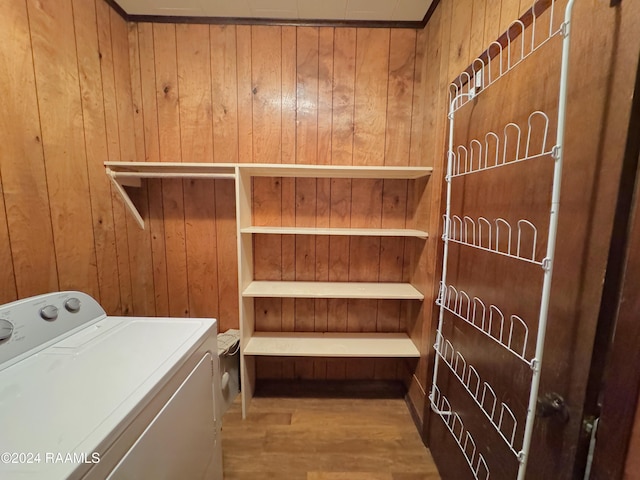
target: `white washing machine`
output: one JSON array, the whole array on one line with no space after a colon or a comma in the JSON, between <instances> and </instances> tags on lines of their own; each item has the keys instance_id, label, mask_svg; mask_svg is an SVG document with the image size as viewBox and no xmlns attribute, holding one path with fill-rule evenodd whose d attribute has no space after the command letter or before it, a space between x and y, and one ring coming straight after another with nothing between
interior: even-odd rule
<instances>
[{"instance_id":1,"label":"white washing machine","mask_svg":"<svg viewBox=\"0 0 640 480\"><path fill-rule=\"evenodd\" d=\"M93 298L80 292L58 292L34 297L0 306L0 478L5 479L200 479L222 480L222 461L218 405L220 396L216 319L109 317Z\"/></svg>"}]
</instances>

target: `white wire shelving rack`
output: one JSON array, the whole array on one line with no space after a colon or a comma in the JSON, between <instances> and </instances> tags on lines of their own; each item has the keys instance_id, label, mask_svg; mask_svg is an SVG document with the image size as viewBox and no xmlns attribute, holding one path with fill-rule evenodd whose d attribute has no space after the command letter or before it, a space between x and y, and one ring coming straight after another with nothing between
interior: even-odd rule
<instances>
[{"instance_id":1,"label":"white wire shelving rack","mask_svg":"<svg viewBox=\"0 0 640 480\"><path fill-rule=\"evenodd\" d=\"M432 410L441 418L462 452L475 480L489 480L490 472L487 462L461 418L438 386L438 369L446 367L472 399L518 461L517 480L525 478L535 418L551 289L558 219L568 84L570 37L574 0L568 0L561 25L555 27L555 0L550 0L548 26L540 26L538 3L534 2L531 9L530 40L525 34L527 27L523 21L515 20L506 31L506 41L492 43L483 55L472 62L471 66L450 85L449 120L449 144L447 154L447 188L443 232L444 252L440 288L436 303L440 307L436 337L433 382L429 397ZM557 36L561 37L562 46L555 145L549 145L549 116L543 111L534 111L529 115L526 127L510 122L499 132L488 132L481 138L454 147L454 124L456 112ZM510 222L504 218L459 216L451 213L452 179L545 158L554 162L548 234L544 256L541 251L537 225L525 218ZM450 242L540 266L543 277L536 338L532 339L527 321L516 314L504 314L500 308L447 283L447 267ZM445 311L456 321L462 321L530 367L531 379L526 418L520 422L513 410L492 387L442 333ZM524 151L519 147L526 134Z\"/></svg>"},{"instance_id":2,"label":"white wire shelving rack","mask_svg":"<svg viewBox=\"0 0 640 480\"><path fill-rule=\"evenodd\" d=\"M486 304L477 297L471 298L465 291L456 289L454 286L441 283L439 295L436 302L439 307L465 322L505 349L523 362L533 367L533 359L527 358L527 347L529 343L529 329L525 321L517 315L513 314L507 317L503 313L498 307L492 304L487 308ZM438 345L436 341L436 351Z\"/></svg>"},{"instance_id":3,"label":"white wire shelving rack","mask_svg":"<svg viewBox=\"0 0 640 480\"><path fill-rule=\"evenodd\" d=\"M477 451L476 444L471 434L465 428L461 418L457 413L452 411L450 403L444 395L443 396L438 388L434 383L430 396L432 408L436 414L438 414L453 437L464 456L466 461L470 468L473 475L476 480L489 480L489 470L483 455Z\"/></svg>"}]
</instances>

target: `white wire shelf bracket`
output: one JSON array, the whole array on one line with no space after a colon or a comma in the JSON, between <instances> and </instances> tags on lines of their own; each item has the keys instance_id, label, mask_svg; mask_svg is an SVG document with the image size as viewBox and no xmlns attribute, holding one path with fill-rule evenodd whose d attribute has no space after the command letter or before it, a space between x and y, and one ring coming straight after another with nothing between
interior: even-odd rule
<instances>
[{"instance_id":1,"label":"white wire shelf bracket","mask_svg":"<svg viewBox=\"0 0 640 480\"><path fill-rule=\"evenodd\" d=\"M486 304L479 298L469 296L465 291L456 289L452 284L448 286L441 282L439 293L436 304L458 318L464 321L511 353L520 360L527 364L533 369L536 363L534 359L527 359L526 352L529 340L529 329L525 321L517 315L512 314L508 317L496 306L492 304L487 308Z\"/></svg>"},{"instance_id":2,"label":"white wire shelf bracket","mask_svg":"<svg viewBox=\"0 0 640 480\"><path fill-rule=\"evenodd\" d=\"M464 357L460 352L455 350L451 342L445 339L441 332L437 332L437 340L434 346L435 351L440 357L481 410L515 457L519 458L520 452L514 448L515 439L518 423L512 410L505 402L500 402L499 416L497 412L497 397L495 391L488 382L482 381L478 372L472 365L467 363Z\"/></svg>"},{"instance_id":3,"label":"white wire shelf bracket","mask_svg":"<svg viewBox=\"0 0 640 480\"><path fill-rule=\"evenodd\" d=\"M458 413L452 411L450 403L434 383L429 398L432 410L440 417L458 445L473 475L476 480L488 480L490 476L489 469L483 455L477 451L476 444L471 434L465 428L461 418Z\"/></svg>"},{"instance_id":4,"label":"white wire shelf bracket","mask_svg":"<svg viewBox=\"0 0 640 480\"><path fill-rule=\"evenodd\" d=\"M536 8L538 2L534 1L531 8L532 16L532 22L530 26L531 36L530 41L526 41L525 36L526 25L520 20L516 20L510 24L504 36L502 43L498 40L491 43L484 54L474 60L468 70L461 73L457 80L451 83L449 87L450 99L450 116L501 78L546 44L552 39L566 31L566 23L562 23L558 28L554 28L554 19L555 0L550 1L548 27L537 32L537 25L541 22L538 18L544 10ZM521 36L521 42L516 42L517 38Z\"/></svg>"},{"instance_id":5,"label":"white wire shelf bracket","mask_svg":"<svg viewBox=\"0 0 640 480\"><path fill-rule=\"evenodd\" d=\"M467 145L457 145L453 151L448 151L448 161L452 163L450 179L482 171L489 170L530 160L547 157L555 157L556 150L555 146L548 148L547 141L549 129L549 118L547 114L541 111L533 111L527 119L526 142L523 153L520 148L523 129L515 123L508 123L503 129L500 135L494 132L486 133L483 140L474 139Z\"/></svg>"},{"instance_id":6,"label":"white wire shelf bracket","mask_svg":"<svg viewBox=\"0 0 640 480\"><path fill-rule=\"evenodd\" d=\"M508 221L502 218L497 218L491 221L482 216L477 219L466 216L453 215L449 217L445 214L443 218L444 223L442 239L446 242L452 242L530 263L545 267L551 261L547 258L540 259L536 258L536 252L538 237L538 230L533 223L525 219L517 220L517 228L514 229Z\"/></svg>"}]
</instances>

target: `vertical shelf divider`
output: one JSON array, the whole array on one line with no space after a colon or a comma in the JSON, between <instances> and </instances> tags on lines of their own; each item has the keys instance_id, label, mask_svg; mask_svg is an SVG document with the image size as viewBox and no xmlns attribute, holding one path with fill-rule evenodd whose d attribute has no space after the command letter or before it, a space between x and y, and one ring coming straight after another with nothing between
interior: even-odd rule
<instances>
[{"instance_id":1,"label":"vertical shelf divider","mask_svg":"<svg viewBox=\"0 0 640 480\"><path fill-rule=\"evenodd\" d=\"M246 418L248 408L254 393L256 376L255 357L251 356L245 356L243 353L247 343L255 331L255 310L253 298L243 297L243 291L253 281L254 275L253 246L253 236L240 233L242 229L248 227L252 221L252 177L237 165L236 170L236 216L238 252L238 281L240 337L240 359L242 406L242 417Z\"/></svg>"}]
</instances>

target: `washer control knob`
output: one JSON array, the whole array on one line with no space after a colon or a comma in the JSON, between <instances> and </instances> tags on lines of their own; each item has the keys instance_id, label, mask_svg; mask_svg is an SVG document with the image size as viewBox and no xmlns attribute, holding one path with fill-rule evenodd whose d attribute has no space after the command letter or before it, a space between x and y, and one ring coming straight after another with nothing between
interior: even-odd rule
<instances>
[{"instance_id":1,"label":"washer control knob","mask_svg":"<svg viewBox=\"0 0 640 480\"><path fill-rule=\"evenodd\" d=\"M72 297L65 301L64 305L66 310L72 313L76 313L80 310L81 304L80 300L78 298Z\"/></svg>"},{"instance_id":2,"label":"washer control knob","mask_svg":"<svg viewBox=\"0 0 640 480\"><path fill-rule=\"evenodd\" d=\"M3 341L11 337L14 327L12 323L7 320L3 319L0 319L0 341Z\"/></svg>"},{"instance_id":3,"label":"washer control knob","mask_svg":"<svg viewBox=\"0 0 640 480\"><path fill-rule=\"evenodd\" d=\"M57 319L58 315L58 309L56 306L52 305L47 305L40 310L40 315L44 320L51 321Z\"/></svg>"}]
</instances>

